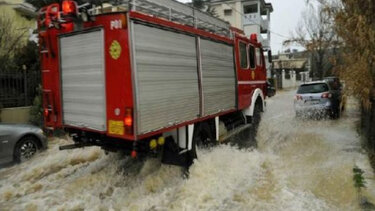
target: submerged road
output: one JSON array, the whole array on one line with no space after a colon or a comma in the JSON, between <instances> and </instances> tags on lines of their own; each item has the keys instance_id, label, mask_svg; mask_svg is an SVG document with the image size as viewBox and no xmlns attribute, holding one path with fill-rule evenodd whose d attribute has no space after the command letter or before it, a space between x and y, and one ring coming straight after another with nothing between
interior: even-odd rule
<instances>
[{"instance_id":1,"label":"submerged road","mask_svg":"<svg viewBox=\"0 0 375 211\"><path fill-rule=\"evenodd\" d=\"M0 210L361 210L358 194L354 186L352 169L355 165L363 170L367 188L363 189L361 196L371 202L375 202L375 178L365 151L361 147L361 137L356 133L359 113L357 103L350 99L341 119L335 120L304 120L294 118L293 103L294 91L287 91L267 100L267 109L262 118L257 137L257 147L241 148L235 146L223 145L210 149L198 150L199 158L190 169L190 176L187 180L182 177L181 169L173 166L161 165L159 159L149 159L144 162L138 162L115 153L107 155L97 147L62 151L57 150L59 145L66 144L67 140L57 138L51 141L49 149L27 162L0 170Z\"/></svg>"}]
</instances>

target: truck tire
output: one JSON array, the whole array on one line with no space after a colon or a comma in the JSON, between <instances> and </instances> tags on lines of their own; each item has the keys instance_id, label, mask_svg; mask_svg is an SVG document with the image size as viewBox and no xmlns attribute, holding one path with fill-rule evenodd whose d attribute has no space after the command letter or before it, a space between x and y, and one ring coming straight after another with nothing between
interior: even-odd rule
<instances>
[{"instance_id":1,"label":"truck tire","mask_svg":"<svg viewBox=\"0 0 375 211\"><path fill-rule=\"evenodd\" d=\"M255 106L254 109L254 111L252 119L252 126L254 133L255 131L255 136L258 129L260 123L261 117L262 108L260 107L262 106L260 102L258 101Z\"/></svg>"},{"instance_id":2,"label":"truck tire","mask_svg":"<svg viewBox=\"0 0 375 211\"><path fill-rule=\"evenodd\" d=\"M212 146L217 144L217 142L214 137L215 137L214 133L207 122L204 122L199 124L197 128L194 132L193 138L192 149L190 152L192 158L194 159L198 158L197 153L197 147L207 148L212 147Z\"/></svg>"},{"instance_id":3,"label":"truck tire","mask_svg":"<svg viewBox=\"0 0 375 211\"><path fill-rule=\"evenodd\" d=\"M16 144L14 151L14 158L15 162L19 163L30 159L37 153L38 149L38 141L35 137L31 136L27 136L23 138Z\"/></svg>"},{"instance_id":4,"label":"truck tire","mask_svg":"<svg viewBox=\"0 0 375 211\"><path fill-rule=\"evenodd\" d=\"M196 141L196 145L197 145L200 147L210 147L216 144L215 136L208 122L204 122L200 124L197 130L198 131L194 131L193 139Z\"/></svg>"}]
</instances>

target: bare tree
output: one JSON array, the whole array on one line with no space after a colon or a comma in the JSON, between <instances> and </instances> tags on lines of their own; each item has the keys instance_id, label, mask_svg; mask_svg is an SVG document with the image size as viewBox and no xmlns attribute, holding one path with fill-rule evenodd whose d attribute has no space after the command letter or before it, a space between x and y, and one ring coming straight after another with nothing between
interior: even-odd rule
<instances>
[{"instance_id":1,"label":"bare tree","mask_svg":"<svg viewBox=\"0 0 375 211\"><path fill-rule=\"evenodd\" d=\"M18 49L23 45L28 32L28 28L17 28L17 26L13 23L15 22L7 13L3 13L1 14L0 15L0 47L1 45L0 52L0 70L5 70L11 68L12 66L11 60Z\"/></svg>"},{"instance_id":2,"label":"bare tree","mask_svg":"<svg viewBox=\"0 0 375 211\"><path fill-rule=\"evenodd\" d=\"M192 0L192 6L200 10L208 13L216 17L217 15L215 9L210 5L211 1L212 0Z\"/></svg>"},{"instance_id":3,"label":"bare tree","mask_svg":"<svg viewBox=\"0 0 375 211\"><path fill-rule=\"evenodd\" d=\"M334 29L334 17L330 11L324 4L320 3L316 6L310 2L311 3L307 3L307 10L303 12L302 17L295 31L292 35L291 39L284 41L284 45L297 44L305 48L310 55L312 66L312 76L316 78L322 78L325 76L329 75L332 68L332 58L338 55L338 48L340 44L339 39Z\"/></svg>"}]
</instances>

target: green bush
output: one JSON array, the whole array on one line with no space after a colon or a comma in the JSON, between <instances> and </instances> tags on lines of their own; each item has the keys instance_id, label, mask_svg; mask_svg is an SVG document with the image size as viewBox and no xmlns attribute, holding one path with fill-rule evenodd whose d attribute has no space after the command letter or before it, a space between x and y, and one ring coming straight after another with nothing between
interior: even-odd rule
<instances>
[{"instance_id":1,"label":"green bush","mask_svg":"<svg viewBox=\"0 0 375 211\"><path fill-rule=\"evenodd\" d=\"M39 86L37 89L37 96L34 98L32 108L31 106L30 113L30 120L29 120L31 124L41 127L43 124L43 116L42 97L42 93L41 95L42 89L40 85Z\"/></svg>"}]
</instances>

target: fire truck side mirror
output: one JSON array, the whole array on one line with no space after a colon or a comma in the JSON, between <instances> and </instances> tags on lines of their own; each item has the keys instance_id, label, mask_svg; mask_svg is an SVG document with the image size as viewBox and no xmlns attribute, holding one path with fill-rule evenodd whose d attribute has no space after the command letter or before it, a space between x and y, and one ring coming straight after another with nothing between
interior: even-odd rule
<instances>
[{"instance_id":1,"label":"fire truck side mirror","mask_svg":"<svg viewBox=\"0 0 375 211\"><path fill-rule=\"evenodd\" d=\"M268 59L269 63L272 63L272 54L271 50L268 50Z\"/></svg>"}]
</instances>

